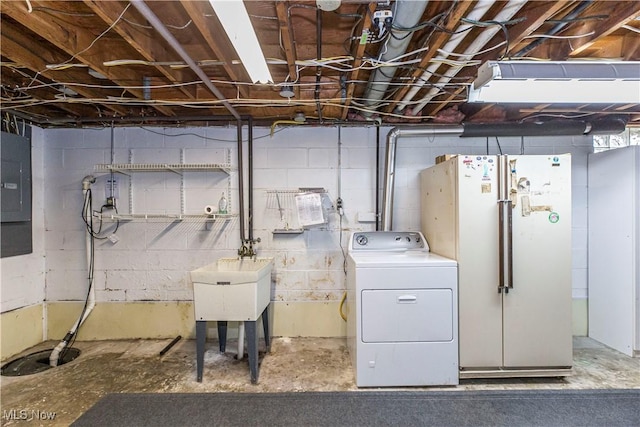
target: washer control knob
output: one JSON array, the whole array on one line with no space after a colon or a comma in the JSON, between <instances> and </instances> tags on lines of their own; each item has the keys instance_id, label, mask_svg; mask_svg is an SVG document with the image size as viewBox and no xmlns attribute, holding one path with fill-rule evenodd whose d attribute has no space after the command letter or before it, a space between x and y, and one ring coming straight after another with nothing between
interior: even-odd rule
<instances>
[{"instance_id":1,"label":"washer control knob","mask_svg":"<svg viewBox=\"0 0 640 427\"><path fill-rule=\"evenodd\" d=\"M356 242L360 245L362 246L367 245L368 241L368 238L364 235L358 235L356 238Z\"/></svg>"}]
</instances>

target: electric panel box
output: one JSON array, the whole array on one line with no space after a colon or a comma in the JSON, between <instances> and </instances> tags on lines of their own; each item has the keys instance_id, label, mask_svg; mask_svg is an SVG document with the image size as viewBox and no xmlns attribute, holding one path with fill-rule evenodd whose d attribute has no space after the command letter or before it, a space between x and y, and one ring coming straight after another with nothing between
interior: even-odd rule
<instances>
[{"instance_id":1,"label":"electric panel box","mask_svg":"<svg viewBox=\"0 0 640 427\"><path fill-rule=\"evenodd\" d=\"M31 148L29 139L21 136L2 132L0 140L1 152L1 168L0 195L1 201L0 222L22 222L31 220Z\"/></svg>"}]
</instances>

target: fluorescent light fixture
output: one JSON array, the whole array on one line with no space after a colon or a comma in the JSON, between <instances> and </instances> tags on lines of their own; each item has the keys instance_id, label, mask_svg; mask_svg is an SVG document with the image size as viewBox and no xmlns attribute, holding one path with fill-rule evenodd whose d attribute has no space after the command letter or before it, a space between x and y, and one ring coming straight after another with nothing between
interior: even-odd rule
<instances>
[{"instance_id":1,"label":"fluorescent light fixture","mask_svg":"<svg viewBox=\"0 0 640 427\"><path fill-rule=\"evenodd\" d=\"M253 83L264 83L273 82L265 58L250 20L245 6L242 0L209 0L230 41L233 45L242 63L250 77Z\"/></svg>"},{"instance_id":2,"label":"fluorescent light fixture","mask_svg":"<svg viewBox=\"0 0 640 427\"><path fill-rule=\"evenodd\" d=\"M625 62L599 61L552 61L548 62L534 61L488 61L479 67L478 76L469 89L468 102L513 103L558 103L567 104L596 103L617 104L640 103L640 62L629 61Z\"/></svg>"}]
</instances>

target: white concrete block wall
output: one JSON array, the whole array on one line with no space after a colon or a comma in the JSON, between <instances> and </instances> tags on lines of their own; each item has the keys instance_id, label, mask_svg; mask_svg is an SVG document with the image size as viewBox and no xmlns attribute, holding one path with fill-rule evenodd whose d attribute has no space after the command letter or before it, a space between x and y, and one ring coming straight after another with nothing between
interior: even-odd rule
<instances>
[{"instance_id":1,"label":"white concrete block wall","mask_svg":"<svg viewBox=\"0 0 640 427\"><path fill-rule=\"evenodd\" d=\"M38 128L32 128L32 239L33 253L0 259L1 288L0 297L0 312L5 312L40 303L45 299L45 255L46 247L45 243L44 198L45 188L44 165L45 157L43 149L44 145L43 130Z\"/></svg>"},{"instance_id":2,"label":"white concrete block wall","mask_svg":"<svg viewBox=\"0 0 640 427\"><path fill-rule=\"evenodd\" d=\"M259 255L275 257L273 299L280 301L315 301L340 300L344 289L343 256L349 234L355 230L373 230L376 224L358 222L357 216L375 211L376 128L300 127L277 128L272 138L269 128L254 128L254 237L262 239L257 246ZM202 222L134 221L121 223L117 233L119 242L99 241L96 247L95 277L98 301L191 300L192 294L188 272L224 256L234 256L240 245L238 219L206 225ZM92 172L95 163L110 163L111 129L45 130L45 160L47 279L47 300L82 299L86 291L86 266L83 229L80 213L82 205L81 179ZM182 155L187 163L224 163L229 158L236 167L236 128L115 128L114 133L114 162L178 163ZM184 179L185 214L201 213L206 204L216 205L221 193L230 191L230 212L238 213L237 170L229 175L217 172L174 174L169 172L117 175L120 213L128 213L130 183L134 212L175 212L180 210L180 182ZM419 172L434 163L435 156L449 153L482 154L487 153L487 140L483 138L461 138L449 135L426 138L402 138L398 145L395 193L394 229L420 230ZM591 139L586 137L525 137L525 154L573 153L574 297L586 296L586 158L591 149ZM326 224L313 227L301 234L272 234L273 230L284 226L270 190L294 190L300 187L321 187L326 189L330 206L340 195L345 206L342 218L328 205ZM93 188L95 210L104 202L106 174L100 174ZM499 138L503 153L519 154L521 138ZM384 147L389 127L380 130L382 155L380 167L384 167ZM291 224L295 223L293 199L289 194L287 212ZM488 140L490 155L499 152L494 137ZM106 229L113 229L113 223L104 223Z\"/></svg>"}]
</instances>

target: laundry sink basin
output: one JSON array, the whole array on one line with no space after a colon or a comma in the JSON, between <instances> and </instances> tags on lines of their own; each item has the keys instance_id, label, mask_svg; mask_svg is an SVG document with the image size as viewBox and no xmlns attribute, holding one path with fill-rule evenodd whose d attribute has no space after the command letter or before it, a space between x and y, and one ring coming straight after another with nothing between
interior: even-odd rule
<instances>
[{"instance_id":1,"label":"laundry sink basin","mask_svg":"<svg viewBox=\"0 0 640 427\"><path fill-rule=\"evenodd\" d=\"M245 259L231 258L222 258L215 262L191 271L191 277L192 281L202 283L216 285L230 285L253 282L257 282L261 278L267 274L270 274L273 263L271 258L250 258Z\"/></svg>"},{"instance_id":2,"label":"laundry sink basin","mask_svg":"<svg viewBox=\"0 0 640 427\"><path fill-rule=\"evenodd\" d=\"M271 291L271 272L273 265L273 258L254 258L248 259L222 258L215 262L189 272L194 288L194 297L195 319L202 320L252 321L258 319L270 301Z\"/></svg>"}]
</instances>

